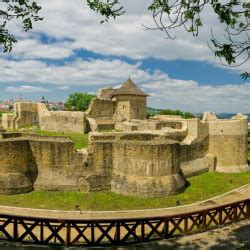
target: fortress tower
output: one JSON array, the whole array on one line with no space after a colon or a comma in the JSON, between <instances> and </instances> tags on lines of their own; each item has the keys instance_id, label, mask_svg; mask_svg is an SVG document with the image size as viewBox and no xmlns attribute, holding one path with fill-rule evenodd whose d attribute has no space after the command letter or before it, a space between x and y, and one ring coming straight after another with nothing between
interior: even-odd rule
<instances>
[{"instance_id":1,"label":"fortress tower","mask_svg":"<svg viewBox=\"0 0 250 250\"><path fill-rule=\"evenodd\" d=\"M120 118L128 120L135 119L142 119L140 120L146 119L146 101L148 95L146 94L136 86L134 82L129 78L122 86L122 87L116 90L113 90L112 96L112 100L116 100L117 104L116 110L115 113L114 118Z\"/></svg>"},{"instance_id":2,"label":"fortress tower","mask_svg":"<svg viewBox=\"0 0 250 250\"><path fill-rule=\"evenodd\" d=\"M118 89L114 89L110 87L105 88L100 90L98 98L104 100L109 100L113 102L114 111L113 116L114 120L119 121L124 121L124 120L128 121L133 119L137 119L142 120L146 119L146 113L147 99L148 95L138 88L134 82L130 78ZM113 106L110 103L109 106ZM103 115L99 114L99 117ZM97 99L96 102L97 104ZM93 104L91 107L92 108Z\"/></svg>"}]
</instances>

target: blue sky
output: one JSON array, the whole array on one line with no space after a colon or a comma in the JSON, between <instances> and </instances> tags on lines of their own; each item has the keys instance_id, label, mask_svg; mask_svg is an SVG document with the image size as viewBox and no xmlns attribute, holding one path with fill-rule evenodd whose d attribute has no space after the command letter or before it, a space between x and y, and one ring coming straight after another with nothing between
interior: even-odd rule
<instances>
[{"instance_id":1,"label":"blue sky","mask_svg":"<svg viewBox=\"0 0 250 250\"><path fill-rule=\"evenodd\" d=\"M218 112L235 112L250 113L250 82L241 80L240 73L249 68L249 62L237 68L231 68L223 67L207 46L210 37L207 31L211 27L216 27L214 31L220 39L223 34L223 27L217 24L217 20L207 11L203 17L207 26L203 28L198 38L194 38L189 34L180 29L175 31L176 40L167 40L164 34L160 32L151 32L143 30L141 23L152 25L152 18L145 6L146 0L133 1L129 0L123 2L127 11L126 15L116 20L103 25L100 24L100 17L89 10L82 0L69 1L61 0L46 1L40 0L42 7L42 15L46 18L42 22L35 24L32 32L24 33L19 23L11 23L9 28L19 39L19 43L15 46L11 54L0 53L0 100L11 98L18 98L20 94L26 99L39 100L43 96L52 101L64 101L70 93L77 91L97 93L98 89L108 86L116 87L123 83L130 76L141 89L150 94L148 106L156 108L169 108L195 112L213 111Z\"/></svg>"}]
</instances>

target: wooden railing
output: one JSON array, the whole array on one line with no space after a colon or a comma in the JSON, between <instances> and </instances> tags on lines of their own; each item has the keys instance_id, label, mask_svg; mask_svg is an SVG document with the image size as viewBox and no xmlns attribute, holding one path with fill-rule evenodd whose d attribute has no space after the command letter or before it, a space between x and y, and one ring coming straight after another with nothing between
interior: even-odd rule
<instances>
[{"instance_id":1,"label":"wooden railing","mask_svg":"<svg viewBox=\"0 0 250 250\"><path fill-rule=\"evenodd\" d=\"M4 214L0 214L0 240L16 242L22 242L36 244L59 244L67 246L76 246L80 245L91 246L96 246L112 244L115 245L121 245L130 243L147 242L153 240L167 239L173 237L186 235L201 232L244 219L250 218L250 198L239 202L197 211L167 216L156 217L111 219L55 219L31 217L17 216Z\"/></svg>"}]
</instances>

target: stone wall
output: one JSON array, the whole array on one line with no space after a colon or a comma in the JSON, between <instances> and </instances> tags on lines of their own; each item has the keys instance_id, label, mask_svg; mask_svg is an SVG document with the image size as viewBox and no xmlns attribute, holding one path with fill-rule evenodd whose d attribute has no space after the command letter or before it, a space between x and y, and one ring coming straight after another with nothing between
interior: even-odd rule
<instances>
[{"instance_id":1,"label":"stone wall","mask_svg":"<svg viewBox=\"0 0 250 250\"><path fill-rule=\"evenodd\" d=\"M121 95L116 97L117 104L117 108L115 112L115 118L119 120L120 120L119 117L120 116L124 119L128 120L137 119L146 119L146 97L144 96L135 96L125 95Z\"/></svg>"},{"instance_id":2,"label":"stone wall","mask_svg":"<svg viewBox=\"0 0 250 250\"><path fill-rule=\"evenodd\" d=\"M39 120L39 124L41 129L46 131L61 132L85 133L87 131L86 122L86 114L83 112L63 111L52 111L42 115L40 113Z\"/></svg>"},{"instance_id":3,"label":"stone wall","mask_svg":"<svg viewBox=\"0 0 250 250\"><path fill-rule=\"evenodd\" d=\"M13 120L15 116L14 115L14 114L13 114L6 113L2 114L2 127L5 129L14 129L14 127Z\"/></svg>"},{"instance_id":4,"label":"stone wall","mask_svg":"<svg viewBox=\"0 0 250 250\"><path fill-rule=\"evenodd\" d=\"M88 151L90 160L92 161L87 163L94 167L96 171L102 173L102 177L106 177L108 187L111 191L127 195L140 195L144 197L158 197L171 194L176 193L183 189L185 182L180 173L181 173L178 157L180 150L179 143L170 141L153 134L136 132L132 133L91 133Z\"/></svg>"},{"instance_id":5,"label":"stone wall","mask_svg":"<svg viewBox=\"0 0 250 250\"><path fill-rule=\"evenodd\" d=\"M68 191L76 191L80 188L76 184L79 178L84 175L86 171L83 159L79 159L79 161L73 161L77 153L75 152L73 143L70 140L46 138L46 141L42 138L33 138L30 142L31 151L34 157L38 172L37 178L34 184L34 188L37 190Z\"/></svg>"},{"instance_id":6,"label":"stone wall","mask_svg":"<svg viewBox=\"0 0 250 250\"><path fill-rule=\"evenodd\" d=\"M249 170L247 163L247 117L238 115L231 120L219 120L207 115L206 120L190 119L184 121L178 120L183 123L181 128L164 127L160 130L150 131L117 132L103 133L90 133L89 145L87 150L76 151L72 141L63 137L45 137L16 133L0 133L0 192L10 194L27 192L34 189L55 191L59 190L78 191L84 192L109 190L126 195L139 195L145 197L157 197L180 192L184 188L185 178L208 171L231 172L241 172Z\"/></svg>"},{"instance_id":7,"label":"stone wall","mask_svg":"<svg viewBox=\"0 0 250 250\"><path fill-rule=\"evenodd\" d=\"M28 192L33 190L33 183L37 173L35 166L31 164L32 160L31 158L29 142L26 140L20 140L15 137L15 140L11 140L1 141L0 139L0 193L5 194L16 194Z\"/></svg>"},{"instance_id":8,"label":"stone wall","mask_svg":"<svg viewBox=\"0 0 250 250\"><path fill-rule=\"evenodd\" d=\"M133 140L122 140L122 141L114 143L113 164L113 170L111 186L112 191L126 195L137 195L145 197L158 197L178 193L184 188L185 182L183 178L180 174L180 168L178 156L179 156L179 143L168 141L161 141L163 142L152 140L147 141L143 140L141 141Z\"/></svg>"},{"instance_id":9,"label":"stone wall","mask_svg":"<svg viewBox=\"0 0 250 250\"><path fill-rule=\"evenodd\" d=\"M42 130L50 131L55 132L65 132L86 133L86 114L83 112L59 111L48 111L44 103L31 103L19 102L14 104L14 110L15 110L14 114L3 114L2 124L5 129L19 129L25 127L36 125L41 127Z\"/></svg>"},{"instance_id":10,"label":"stone wall","mask_svg":"<svg viewBox=\"0 0 250 250\"><path fill-rule=\"evenodd\" d=\"M115 111L116 106L116 102L112 100L105 99L93 98L88 109L86 112L87 116L91 118L100 118L104 117L105 118L109 117L111 120L113 116Z\"/></svg>"},{"instance_id":11,"label":"stone wall","mask_svg":"<svg viewBox=\"0 0 250 250\"><path fill-rule=\"evenodd\" d=\"M209 152L216 156L216 171L223 172L240 172L250 170L250 167L247 162L247 141L248 137L247 132L248 127L247 122L247 116L238 115L229 120L222 120L216 119L207 121L209 125Z\"/></svg>"},{"instance_id":12,"label":"stone wall","mask_svg":"<svg viewBox=\"0 0 250 250\"><path fill-rule=\"evenodd\" d=\"M39 107L38 103L24 102L18 102L14 104L14 113L12 114L6 113L8 114L3 114L2 123L3 127L6 129L17 129L21 128L35 125L39 125L39 118L38 107Z\"/></svg>"},{"instance_id":13,"label":"stone wall","mask_svg":"<svg viewBox=\"0 0 250 250\"><path fill-rule=\"evenodd\" d=\"M39 125L39 118L38 109L38 105L37 103L23 102L18 102L14 104L14 106L15 114L13 120L13 128L15 129L24 127L28 126Z\"/></svg>"},{"instance_id":14,"label":"stone wall","mask_svg":"<svg viewBox=\"0 0 250 250\"><path fill-rule=\"evenodd\" d=\"M2 117L0 115L0 130L4 129L3 128L2 123Z\"/></svg>"},{"instance_id":15,"label":"stone wall","mask_svg":"<svg viewBox=\"0 0 250 250\"><path fill-rule=\"evenodd\" d=\"M74 151L74 143L70 140L63 137L43 137L35 135L22 135L21 137L2 139L0 141L0 193L9 194L15 194L28 192L34 190L67 191L89 191L91 185L87 178L89 178L96 175L94 170L87 167L86 155L81 152Z\"/></svg>"}]
</instances>

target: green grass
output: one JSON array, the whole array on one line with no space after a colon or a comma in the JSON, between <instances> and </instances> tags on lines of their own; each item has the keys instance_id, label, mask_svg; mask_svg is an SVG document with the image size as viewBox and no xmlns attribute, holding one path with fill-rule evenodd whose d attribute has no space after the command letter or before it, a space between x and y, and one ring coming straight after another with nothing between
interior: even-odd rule
<instances>
[{"instance_id":1,"label":"green grass","mask_svg":"<svg viewBox=\"0 0 250 250\"><path fill-rule=\"evenodd\" d=\"M187 204L203 200L219 195L246 184L250 182L250 172L235 174L227 174L212 172L214 173L207 173L194 177L188 179L189 185L183 193L166 197L160 198L125 197L125 196L110 192L93 192L89 193L67 192L45 192L35 191L27 194L17 195L0 195L0 204L3 205L27 207L36 208L70 210L76 210L77 204L81 210L118 210L135 209L156 208L176 206L178 200L181 205Z\"/></svg>"},{"instance_id":2,"label":"green grass","mask_svg":"<svg viewBox=\"0 0 250 250\"><path fill-rule=\"evenodd\" d=\"M85 148L88 146L88 134L83 134L68 132L51 132L38 130L36 133L37 134L43 136L60 136L67 137L74 141L75 147L76 149L80 149Z\"/></svg>"}]
</instances>

